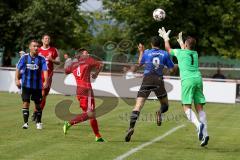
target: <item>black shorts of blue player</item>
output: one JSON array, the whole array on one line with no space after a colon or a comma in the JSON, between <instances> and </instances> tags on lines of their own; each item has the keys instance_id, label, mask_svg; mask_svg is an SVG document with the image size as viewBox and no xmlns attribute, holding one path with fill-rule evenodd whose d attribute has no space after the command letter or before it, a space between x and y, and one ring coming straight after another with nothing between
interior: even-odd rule
<instances>
[{"instance_id":1,"label":"black shorts of blue player","mask_svg":"<svg viewBox=\"0 0 240 160\"><path fill-rule=\"evenodd\" d=\"M148 98L151 92L153 91L158 99L161 99L167 96L167 93L165 88L164 83L163 77L158 77L160 76L155 74L152 74L144 76L141 86L138 92L137 97L141 97Z\"/></svg>"},{"instance_id":2,"label":"black shorts of blue player","mask_svg":"<svg viewBox=\"0 0 240 160\"><path fill-rule=\"evenodd\" d=\"M35 102L35 104L40 104L42 99L42 90L40 89L34 89L30 88L22 87L22 96L21 94L22 98L22 101L25 102L26 102L30 103L30 99L31 100Z\"/></svg>"}]
</instances>

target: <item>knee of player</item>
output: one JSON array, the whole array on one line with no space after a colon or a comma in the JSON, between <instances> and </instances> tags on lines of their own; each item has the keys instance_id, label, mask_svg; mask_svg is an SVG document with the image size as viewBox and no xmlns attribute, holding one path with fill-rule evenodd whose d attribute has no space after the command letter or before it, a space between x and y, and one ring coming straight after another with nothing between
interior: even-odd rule
<instances>
[{"instance_id":1,"label":"knee of player","mask_svg":"<svg viewBox=\"0 0 240 160\"><path fill-rule=\"evenodd\" d=\"M42 110L40 104L36 103L35 102L35 107L37 111L41 111Z\"/></svg>"},{"instance_id":2,"label":"knee of player","mask_svg":"<svg viewBox=\"0 0 240 160\"><path fill-rule=\"evenodd\" d=\"M30 104L29 102L23 102L23 106L26 108L29 108Z\"/></svg>"},{"instance_id":3,"label":"knee of player","mask_svg":"<svg viewBox=\"0 0 240 160\"><path fill-rule=\"evenodd\" d=\"M47 94L46 93L42 93L42 100L46 100Z\"/></svg>"},{"instance_id":4,"label":"knee of player","mask_svg":"<svg viewBox=\"0 0 240 160\"><path fill-rule=\"evenodd\" d=\"M196 111L199 112L203 110L203 104L195 104Z\"/></svg>"},{"instance_id":5,"label":"knee of player","mask_svg":"<svg viewBox=\"0 0 240 160\"><path fill-rule=\"evenodd\" d=\"M144 104L145 99L143 98L137 98L135 106L133 110L136 111L140 111Z\"/></svg>"},{"instance_id":6,"label":"knee of player","mask_svg":"<svg viewBox=\"0 0 240 160\"><path fill-rule=\"evenodd\" d=\"M140 111L143 105L141 104L136 104L133 110L136 111Z\"/></svg>"},{"instance_id":7,"label":"knee of player","mask_svg":"<svg viewBox=\"0 0 240 160\"><path fill-rule=\"evenodd\" d=\"M167 112L169 107L169 105L165 103L163 104L161 104L161 113Z\"/></svg>"},{"instance_id":8,"label":"knee of player","mask_svg":"<svg viewBox=\"0 0 240 160\"><path fill-rule=\"evenodd\" d=\"M90 111L88 112L87 113L89 118L94 118L95 116L95 112L94 111Z\"/></svg>"}]
</instances>

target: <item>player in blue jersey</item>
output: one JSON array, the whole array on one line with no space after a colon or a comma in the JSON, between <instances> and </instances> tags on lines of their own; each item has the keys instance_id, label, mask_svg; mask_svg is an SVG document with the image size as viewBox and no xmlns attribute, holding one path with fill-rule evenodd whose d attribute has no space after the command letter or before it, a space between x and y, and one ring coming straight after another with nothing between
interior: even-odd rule
<instances>
[{"instance_id":1,"label":"player in blue jersey","mask_svg":"<svg viewBox=\"0 0 240 160\"><path fill-rule=\"evenodd\" d=\"M40 105L42 97L42 88L44 88L47 86L47 82L46 82L48 75L46 61L44 57L38 55L38 42L34 40L32 40L29 45L30 53L26 54L23 55L20 59L17 65L15 77L15 79L17 87L22 89L22 95L23 106L22 110L24 122L23 129L27 129L29 127L28 124L29 113L30 99L33 100L37 109L37 116L36 125L37 129L42 129L42 125L41 120L42 111ZM41 76L42 72L44 73L44 77L45 81L43 84ZM20 76L21 78L21 83L20 80Z\"/></svg>"},{"instance_id":2,"label":"player in blue jersey","mask_svg":"<svg viewBox=\"0 0 240 160\"><path fill-rule=\"evenodd\" d=\"M160 126L162 121L162 114L166 112L168 109L168 102L167 93L164 86L163 75L163 70L165 66L170 69L171 69L175 66L174 65L169 55L166 51L162 50L160 50L160 46L161 42L159 37L152 37L151 40L151 45L152 49L150 49L144 50L144 47L141 43L138 47L139 52L138 67L145 65L144 66L144 75L142 83L137 95L136 103L130 117L130 126L125 137L125 141L128 142L130 141L131 137L134 132L134 127L139 115L142 108L151 91L153 91L158 99L159 99L161 106L157 112L157 125Z\"/></svg>"}]
</instances>

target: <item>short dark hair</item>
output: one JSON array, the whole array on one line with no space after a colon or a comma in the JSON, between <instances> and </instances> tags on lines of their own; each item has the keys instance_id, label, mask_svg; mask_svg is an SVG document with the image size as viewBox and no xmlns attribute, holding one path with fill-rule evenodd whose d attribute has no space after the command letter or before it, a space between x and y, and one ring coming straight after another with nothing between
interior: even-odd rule
<instances>
[{"instance_id":1,"label":"short dark hair","mask_svg":"<svg viewBox=\"0 0 240 160\"><path fill-rule=\"evenodd\" d=\"M43 34L42 36L42 40L45 36L48 36L50 39L50 35L48 34Z\"/></svg>"},{"instance_id":2,"label":"short dark hair","mask_svg":"<svg viewBox=\"0 0 240 160\"><path fill-rule=\"evenodd\" d=\"M195 49L196 43L196 39L190 36L187 36L186 41L185 39L185 43L189 46L187 47L192 50Z\"/></svg>"},{"instance_id":3,"label":"short dark hair","mask_svg":"<svg viewBox=\"0 0 240 160\"><path fill-rule=\"evenodd\" d=\"M78 58L82 55L83 51L87 51L88 50L84 48L80 48L78 49L77 50L77 51L75 55L75 58Z\"/></svg>"},{"instance_id":4,"label":"short dark hair","mask_svg":"<svg viewBox=\"0 0 240 160\"><path fill-rule=\"evenodd\" d=\"M87 51L87 49L83 48L79 48L77 51L78 54L82 54L83 51Z\"/></svg>"},{"instance_id":5,"label":"short dark hair","mask_svg":"<svg viewBox=\"0 0 240 160\"><path fill-rule=\"evenodd\" d=\"M155 36L151 38L151 44L155 47L160 47L161 41L161 40L159 36Z\"/></svg>"},{"instance_id":6,"label":"short dark hair","mask_svg":"<svg viewBox=\"0 0 240 160\"><path fill-rule=\"evenodd\" d=\"M39 42L35 39L31 39L33 40L30 40L29 45L31 45L31 43L34 43L32 42L37 43Z\"/></svg>"}]
</instances>

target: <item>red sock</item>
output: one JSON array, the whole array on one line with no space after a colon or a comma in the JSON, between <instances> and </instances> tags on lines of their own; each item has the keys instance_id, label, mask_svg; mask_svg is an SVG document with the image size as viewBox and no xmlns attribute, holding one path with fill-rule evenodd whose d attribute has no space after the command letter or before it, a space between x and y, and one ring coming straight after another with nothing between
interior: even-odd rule
<instances>
[{"instance_id":1,"label":"red sock","mask_svg":"<svg viewBox=\"0 0 240 160\"><path fill-rule=\"evenodd\" d=\"M86 112L85 112L81 114L76 116L76 117L69 122L72 126L73 125L79 123L80 123L87 120L89 118Z\"/></svg>"},{"instance_id":2,"label":"red sock","mask_svg":"<svg viewBox=\"0 0 240 160\"><path fill-rule=\"evenodd\" d=\"M101 137L100 133L99 132L98 123L96 119L97 118L92 118L91 120L90 118L90 123L93 131L96 137Z\"/></svg>"}]
</instances>

